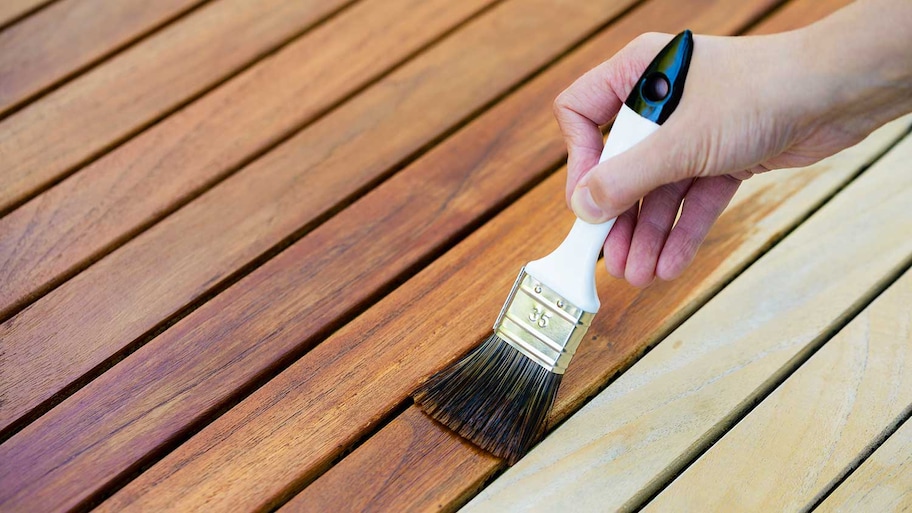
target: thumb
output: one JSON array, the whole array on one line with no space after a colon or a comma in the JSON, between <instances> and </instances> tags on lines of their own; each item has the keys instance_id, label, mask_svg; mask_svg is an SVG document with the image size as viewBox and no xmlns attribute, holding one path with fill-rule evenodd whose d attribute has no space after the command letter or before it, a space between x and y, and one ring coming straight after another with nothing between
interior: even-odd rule
<instances>
[{"instance_id":1,"label":"thumb","mask_svg":"<svg viewBox=\"0 0 912 513\"><path fill-rule=\"evenodd\" d=\"M571 197L571 207L579 218L590 223L601 223L618 216L657 187L698 175L701 168L697 156L699 143L689 130L676 130L671 119L665 126L628 150L593 167L578 183Z\"/></svg>"}]
</instances>

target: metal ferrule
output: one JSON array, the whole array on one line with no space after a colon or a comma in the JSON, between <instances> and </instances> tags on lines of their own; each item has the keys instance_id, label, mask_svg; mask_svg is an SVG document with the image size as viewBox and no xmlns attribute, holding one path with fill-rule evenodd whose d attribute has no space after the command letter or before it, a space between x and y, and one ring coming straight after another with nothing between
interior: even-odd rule
<instances>
[{"instance_id":1,"label":"metal ferrule","mask_svg":"<svg viewBox=\"0 0 912 513\"><path fill-rule=\"evenodd\" d=\"M558 374L564 373L578 346L585 335L595 314L583 311L525 272L525 267L520 272L494 326L495 334L525 355L546 369Z\"/></svg>"}]
</instances>

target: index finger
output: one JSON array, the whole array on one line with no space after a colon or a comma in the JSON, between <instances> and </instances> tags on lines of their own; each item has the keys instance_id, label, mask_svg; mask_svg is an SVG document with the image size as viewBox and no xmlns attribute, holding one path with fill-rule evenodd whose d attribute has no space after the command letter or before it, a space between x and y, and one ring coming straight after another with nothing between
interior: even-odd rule
<instances>
[{"instance_id":1,"label":"index finger","mask_svg":"<svg viewBox=\"0 0 912 513\"><path fill-rule=\"evenodd\" d=\"M568 203L578 181L586 172L597 164L603 147L603 140L600 126L608 124L617 114L624 100L656 52L670 39L672 35L649 33L637 38L608 60L584 74L554 100L554 113L568 148L568 174L566 195Z\"/></svg>"}]
</instances>

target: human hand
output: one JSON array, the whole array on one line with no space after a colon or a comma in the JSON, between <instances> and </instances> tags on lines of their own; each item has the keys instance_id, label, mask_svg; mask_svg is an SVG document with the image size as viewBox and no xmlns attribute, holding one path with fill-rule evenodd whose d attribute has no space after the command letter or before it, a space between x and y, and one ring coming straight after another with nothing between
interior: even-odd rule
<instances>
[{"instance_id":1,"label":"human hand","mask_svg":"<svg viewBox=\"0 0 912 513\"><path fill-rule=\"evenodd\" d=\"M882 123L903 112L884 113L862 97L864 87L853 87L853 71L837 60L829 63L814 46L828 44L810 28L785 34L738 38L697 36L683 97L674 114L651 136L623 154L597 164L603 144L600 128L614 117L643 70L672 36L661 34L644 34L609 60L587 73L557 98L554 110L568 146L567 201L578 216L588 222L600 222L619 217L605 244L605 261L610 273L637 286L649 285L656 276L667 281L680 275L691 262L709 230L734 195L742 179L767 170L809 165L857 142Z\"/></svg>"}]
</instances>

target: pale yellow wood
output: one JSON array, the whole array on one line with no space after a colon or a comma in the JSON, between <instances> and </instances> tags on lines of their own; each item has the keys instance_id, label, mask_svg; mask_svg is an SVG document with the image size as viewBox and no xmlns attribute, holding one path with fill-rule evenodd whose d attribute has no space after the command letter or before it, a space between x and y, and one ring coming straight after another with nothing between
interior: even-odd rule
<instances>
[{"instance_id":1,"label":"pale yellow wood","mask_svg":"<svg viewBox=\"0 0 912 513\"><path fill-rule=\"evenodd\" d=\"M891 436L823 502L815 511L820 513L891 512L912 512L912 419L907 421Z\"/></svg>"},{"instance_id":2,"label":"pale yellow wood","mask_svg":"<svg viewBox=\"0 0 912 513\"><path fill-rule=\"evenodd\" d=\"M467 505L466 511L600 511L625 510L639 506L725 430L728 424L792 370L791 361L812 349L822 334L883 286L884 279L903 268L912 254L912 208L912 174L907 167L912 155L912 139L907 138L729 285L633 367Z\"/></svg>"},{"instance_id":3,"label":"pale yellow wood","mask_svg":"<svg viewBox=\"0 0 912 513\"><path fill-rule=\"evenodd\" d=\"M912 291L912 273L906 273L779 387L644 508L645 512L684 511L805 511L819 500L891 431L903 420L912 402Z\"/></svg>"}]
</instances>

